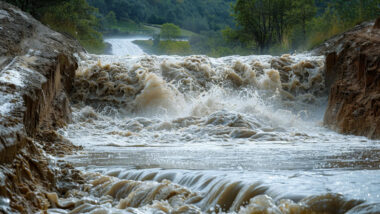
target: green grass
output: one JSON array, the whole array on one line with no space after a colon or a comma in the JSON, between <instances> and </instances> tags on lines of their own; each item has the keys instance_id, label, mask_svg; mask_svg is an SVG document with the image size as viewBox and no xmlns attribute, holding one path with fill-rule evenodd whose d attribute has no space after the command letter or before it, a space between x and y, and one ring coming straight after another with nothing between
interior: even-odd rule
<instances>
[{"instance_id":1,"label":"green grass","mask_svg":"<svg viewBox=\"0 0 380 214\"><path fill-rule=\"evenodd\" d=\"M160 33L161 29L160 25L156 26L158 25L144 24L144 27L151 30L154 34L158 34Z\"/></svg>"},{"instance_id":2,"label":"green grass","mask_svg":"<svg viewBox=\"0 0 380 214\"><path fill-rule=\"evenodd\" d=\"M153 30L155 34L159 34L161 30L161 25L153 24L145 24L144 26L148 29ZM193 36L200 35L191 31L186 30L181 28L181 37L185 38L189 38Z\"/></svg>"},{"instance_id":3,"label":"green grass","mask_svg":"<svg viewBox=\"0 0 380 214\"><path fill-rule=\"evenodd\" d=\"M145 52L149 54L164 55L190 55L191 53L191 49L190 45L188 41L169 41L171 40L164 41L160 41L160 43L159 44L155 46L153 42L153 40L137 40L133 42L144 50L144 52Z\"/></svg>"},{"instance_id":4,"label":"green grass","mask_svg":"<svg viewBox=\"0 0 380 214\"><path fill-rule=\"evenodd\" d=\"M155 34L160 34L161 29L161 25L147 24L139 24L134 22L130 20L125 20L127 21L119 21L115 24L107 27L109 28L103 33L106 35L143 35L152 36ZM192 36L198 35L199 34L183 29L181 29L181 38L189 38Z\"/></svg>"},{"instance_id":5,"label":"green grass","mask_svg":"<svg viewBox=\"0 0 380 214\"><path fill-rule=\"evenodd\" d=\"M198 35L198 34L191 31L185 30L186 29L181 29L181 33L183 37L185 37L190 38L190 37Z\"/></svg>"}]
</instances>

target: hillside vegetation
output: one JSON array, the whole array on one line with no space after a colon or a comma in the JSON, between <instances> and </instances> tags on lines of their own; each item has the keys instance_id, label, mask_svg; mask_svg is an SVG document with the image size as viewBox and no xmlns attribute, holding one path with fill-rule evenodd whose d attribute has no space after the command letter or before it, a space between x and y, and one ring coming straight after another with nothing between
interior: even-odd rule
<instances>
[{"instance_id":1,"label":"hillside vegetation","mask_svg":"<svg viewBox=\"0 0 380 214\"><path fill-rule=\"evenodd\" d=\"M243 55L252 54L278 54L289 52L307 50L321 43L328 38L344 31L363 21L375 19L380 15L380 0L240 0L102 0L6 0L11 3L30 13L45 24L58 31L69 34L79 40L86 49L94 53L101 53L105 47L102 36L106 35L123 34L121 35L139 34L150 35L154 37L159 36L163 24L170 23L180 27L181 29L180 37L187 38L190 49L184 52L191 54L204 54L216 57L235 54ZM180 54L184 54L183 41L180 46ZM169 48L171 54L176 54L175 48ZM169 44L174 47L180 43ZM146 42L145 48L149 47Z\"/></svg>"},{"instance_id":2,"label":"hillside vegetation","mask_svg":"<svg viewBox=\"0 0 380 214\"><path fill-rule=\"evenodd\" d=\"M211 30L215 31L223 29L226 25L233 26L233 19L230 15L230 4L235 2L232 0L137 0L87 0L91 5L99 9L99 12L104 16L112 12L114 12L118 21L132 20L136 23L145 23L156 24L173 23L185 29L198 33Z\"/></svg>"}]
</instances>

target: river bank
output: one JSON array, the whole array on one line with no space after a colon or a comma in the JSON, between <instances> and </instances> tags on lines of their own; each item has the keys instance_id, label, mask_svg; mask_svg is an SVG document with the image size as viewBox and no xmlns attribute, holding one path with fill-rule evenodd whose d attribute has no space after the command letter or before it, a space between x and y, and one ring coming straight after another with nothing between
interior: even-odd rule
<instances>
[{"instance_id":1,"label":"river bank","mask_svg":"<svg viewBox=\"0 0 380 214\"><path fill-rule=\"evenodd\" d=\"M56 191L64 194L78 172L68 165L54 162L53 158L48 158L48 154L60 155L69 154L79 148L55 132L57 128L65 126L71 120L71 112L69 96L77 64L74 53L84 51L78 42L55 32L42 25L29 15L6 3L0 2L0 60L0 165L0 199L0 212L13 212L30 213L39 210L45 210L50 206L45 191ZM64 176L68 176L65 183Z\"/></svg>"}]
</instances>

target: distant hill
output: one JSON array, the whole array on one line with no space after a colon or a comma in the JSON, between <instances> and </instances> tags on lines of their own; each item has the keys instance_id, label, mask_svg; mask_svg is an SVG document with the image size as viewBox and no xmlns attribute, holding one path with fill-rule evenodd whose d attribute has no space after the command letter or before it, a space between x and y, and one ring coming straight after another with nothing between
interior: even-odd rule
<instances>
[{"instance_id":1,"label":"distant hill","mask_svg":"<svg viewBox=\"0 0 380 214\"><path fill-rule=\"evenodd\" d=\"M209 31L211 30L216 31L233 25L233 17L230 15L231 11L231 3L235 3L235 0L137 0L88 0L89 4L99 9L99 12L105 16L112 11L114 12L118 21L126 21L131 20L137 23L145 23L154 24L173 23L180 26L180 27L194 32Z\"/></svg>"}]
</instances>

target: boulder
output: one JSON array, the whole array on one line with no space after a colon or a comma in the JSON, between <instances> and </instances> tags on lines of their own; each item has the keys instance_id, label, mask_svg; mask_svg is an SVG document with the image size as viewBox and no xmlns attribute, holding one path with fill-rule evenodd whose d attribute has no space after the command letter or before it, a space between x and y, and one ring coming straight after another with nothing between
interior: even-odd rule
<instances>
[{"instance_id":1,"label":"boulder","mask_svg":"<svg viewBox=\"0 0 380 214\"><path fill-rule=\"evenodd\" d=\"M9 4L0 1L0 213L34 213L40 210L46 210L50 205L45 193L49 191L59 191L59 182L58 175L63 174L59 170L50 168L49 160L44 153L42 146L51 148L50 144L69 144L58 136L53 138L55 129L63 126L70 121L71 115L69 96L77 67L76 54L84 51L77 41L54 31L43 25L28 14Z\"/></svg>"},{"instance_id":2,"label":"boulder","mask_svg":"<svg viewBox=\"0 0 380 214\"><path fill-rule=\"evenodd\" d=\"M83 51L78 42L52 30L40 23L28 14L21 11L16 7L0 1L0 122L0 163L10 161L17 152L26 142L26 137L34 137L39 130L61 127L70 119L70 111L68 94L71 90L77 64L74 54Z\"/></svg>"},{"instance_id":3,"label":"boulder","mask_svg":"<svg viewBox=\"0 0 380 214\"><path fill-rule=\"evenodd\" d=\"M380 18L375 23L371 22L367 22L360 25L349 31L335 37L329 40L323 45L315 50L316 53L326 55L326 87L330 88L328 104L324 119L324 124L329 127L341 133L365 136L374 139L380 139L380 27L379 29Z\"/></svg>"}]
</instances>

